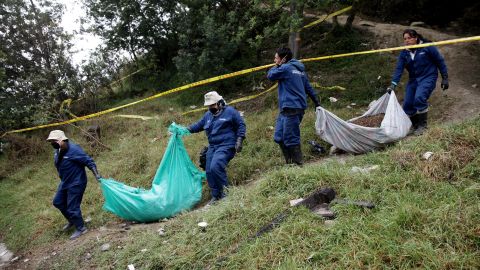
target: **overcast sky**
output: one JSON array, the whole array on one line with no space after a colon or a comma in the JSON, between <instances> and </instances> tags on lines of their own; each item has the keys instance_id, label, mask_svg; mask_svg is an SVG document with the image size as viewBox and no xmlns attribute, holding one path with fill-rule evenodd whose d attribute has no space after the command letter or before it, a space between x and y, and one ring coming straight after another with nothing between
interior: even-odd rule
<instances>
[{"instance_id":1,"label":"overcast sky","mask_svg":"<svg viewBox=\"0 0 480 270\"><path fill-rule=\"evenodd\" d=\"M80 0L54 0L56 1L64 5L65 5L65 12L63 16L61 26L69 33L74 34L72 42L74 45L72 53L72 57L74 64L81 64L83 60L87 61L89 58L90 52L94 50L102 42L100 38L96 36L89 34L75 34L74 31L80 32L80 18L86 16L86 13Z\"/></svg>"}]
</instances>

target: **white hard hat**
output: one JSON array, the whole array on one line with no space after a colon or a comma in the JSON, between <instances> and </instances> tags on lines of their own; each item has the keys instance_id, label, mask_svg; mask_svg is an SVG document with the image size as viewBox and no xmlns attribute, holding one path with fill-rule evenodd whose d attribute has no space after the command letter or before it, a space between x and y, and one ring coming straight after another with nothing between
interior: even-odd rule
<instances>
[{"instance_id":1,"label":"white hard hat","mask_svg":"<svg viewBox=\"0 0 480 270\"><path fill-rule=\"evenodd\" d=\"M204 106L209 106L216 103L221 100L223 99L223 97L219 95L216 91L213 91L206 93L204 97L205 99Z\"/></svg>"},{"instance_id":2,"label":"white hard hat","mask_svg":"<svg viewBox=\"0 0 480 270\"><path fill-rule=\"evenodd\" d=\"M47 139L47 141L68 140L68 138L67 138L62 130L55 130L51 131Z\"/></svg>"}]
</instances>

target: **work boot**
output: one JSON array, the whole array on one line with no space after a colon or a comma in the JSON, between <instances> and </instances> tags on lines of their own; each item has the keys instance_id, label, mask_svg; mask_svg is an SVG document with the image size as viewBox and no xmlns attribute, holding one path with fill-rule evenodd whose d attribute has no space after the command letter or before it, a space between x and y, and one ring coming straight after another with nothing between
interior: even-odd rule
<instances>
[{"instance_id":1,"label":"work boot","mask_svg":"<svg viewBox=\"0 0 480 270\"><path fill-rule=\"evenodd\" d=\"M62 231L65 232L72 228L74 225L75 224L68 222L70 223L68 223L62 227Z\"/></svg>"},{"instance_id":2,"label":"work boot","mask_svg":"<svg viewBox=\"0 0 480 270\"><path fill-rule=\"evenodd\" d=\"M414 131L414 135L416 136L420 136L421 135L426 131L427 127L427 112L423 113L417 114L417 127Z\"/></svg>"},{"instance_id":3,"label":"work boot","mask_svg":"<svg viewBox=\"0 0 480 270\"><path fill-rule=\"evenodd\" d=\"M411 116L409 116L410 119L412 123L412 125L407 135L410 135L414 133L414 132L418 127L418 117L416 113L415 115Z\"/></svg>"},{"instance_id":4,"label":"work boot","mask_svg":"<svg viewBox=\"0 0 480 270\"><path fill-rule=\"evenodd\" d=\"M212 197L209 202L204 206L209 207L216 204L220 199L221 198Z\"/></svg>"},{"instance_id":5,"label":"work boot","mask_svg":"<svg viewBox=\"0 0 480 270\"><path fill-rule=\"evenodd\" d=\"M70 240L72 240L76 239L87 232L88 230L85 226L81 228L76 230L70 237Z\"/></svg>"},{"instance_id":6,"label":"work boot","mask_svg":"<svg viewBox=\"0 0 480 270\"><path fill-rule=\"evenodd\" d=\"M286 163L287 164L291 164L292 162L292 157L290 153L289 149L285 144L281 143L279 143L279 145L284 156Z\"/></svg>"},{"instance_id":7,"label":"work boot","mask_svg":"<svg viewBox=\"0 0 480 270\"><path fill-rule=\"evenodd\" d=\"M299 165L303 165L303 155L301 149L301 145L294 145L296 146L289 147L290 152L292 157L292 161L296 164Z\"/></svg>"}]
</instances>

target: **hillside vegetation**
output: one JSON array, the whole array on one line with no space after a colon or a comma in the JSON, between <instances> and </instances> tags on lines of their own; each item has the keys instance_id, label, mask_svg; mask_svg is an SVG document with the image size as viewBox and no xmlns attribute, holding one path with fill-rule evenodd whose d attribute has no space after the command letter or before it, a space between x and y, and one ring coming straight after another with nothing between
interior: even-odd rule
<instances>
[{"instance_id":1,"label":"hillside vegetation","mask_svg":"<svg viewBox=\"0 0 480 270\"><path fill-rule=\"evenodd\" d=\"M248 131L244 149L230 164L228 171L232 185L225 200L209 208L198 208L169 219L150 224L123 225L124 221L101 209L103 200L99 186L89 172L89 183L82 204L83 215L92 219L88 226L91 232L76 241L68 241L68 234L58 232L65 220L51 204L58 181L52 158L52 149L44 140L48 134L48 129L12 136L11 141L18 141L19 148L0 157L0 238L11 250L32 261L25 266L43 269L124 269L131 263L138 269L200 269L209 268L240 269L265 268L295 269L420 268L445 269L475 269L480 267L480 214L478 200L480 196L480 154L480 118L452 126L434 126L422 137L406 139L385 150L364 155L329 158L312 154L307 145L303 145L308 164L301 167L285 166L278 148L272 139L276 114L276 93L272 92L255 100L238 104L237 108L244 112ZM202 95L210 90L209 86L147 102L122 110L117 114L133 114L155 117L151 120L127 119L112 114L63 128L73 141L81 144L94 157L102 175L120 180L130 185L148 188L170 137L166 129L171 122L187 125L197 120L202 114L180 115L192 105L201 106ZM359 115L371 100L382 95L394 64L394 56L386 54L306 64L311 80L324 86L341 85L346 91L319 90L322 105L344 119ZM325 221L304 208L290 208L289 201L304 196L321 187L333 187L339 197L373 201L377 208L368 211L354 206L337 205L333 207L337 217L333 223ZM317 46L306 47L313 57L320 51L331 53L360 50L373 46L370 34L356 31L344 38L327 38ZM227 87L226 101L253 92L252 85L267 84L262 73L211 85L220 92ZM93 123L102 127L102 143L111 149L89 148L81 131ZM302 124L302 141L318 140L314 132L314 107L310 104ZM203 133L185 137L185 144L191 158L195 161L200 150L207 143ZM286 220L270 232L254 238L257 231L282 212L288 213ZM366 174L351 172L353 166L364 167L379 164L379 169ZM198 230L197 223L203 221L209 224L205 232ZM421 157L428 150L435 154L426 162ZM108 251L102 252L99 247L107 242L112 245ZM204 187L203 201L209 200L208 188ZM335 104L328 101L330 95L339 98ZM163 237L156 231L161 228L165 230ZM265 63L274 56L265 54ZM118 104L123 104L132 100L123 100Z\"/></svg>"}]
</instances>

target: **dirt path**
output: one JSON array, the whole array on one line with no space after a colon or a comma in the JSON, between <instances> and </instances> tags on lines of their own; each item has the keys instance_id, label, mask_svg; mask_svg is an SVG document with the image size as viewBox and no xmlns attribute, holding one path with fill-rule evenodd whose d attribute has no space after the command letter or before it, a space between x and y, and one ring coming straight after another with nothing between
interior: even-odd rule
<instances>
[{"instance_id":1,"label":"dirt path","mask_svg":"<svg viewBox=\"0 0 480 270\"><path fill-rule=\"evenodd\" d=\"M436 89L433 93L430 99L430 109L429 116L435 123L452 123L475 117L480 115L480 42L473 42L459 44L440 46L439 50L445 59L449 73L449 79L450 87L447 91L443 92L440 87L440 80L438 80ZM403 45L402 32L409 26L394 24L378 23L365 20L357 16L354 22L355 27L372 32L375 36L377 48L381 48L394 47ZM420 27L412 27L426 38L433 41L438 41L459 38L459 36L450 35L432 29ZM345 23L347 16L339 16L339 23ZM405 70L403 76L409 76ZM397 51L394 55L398 55Z\"/></svg>"}]
</instances>

